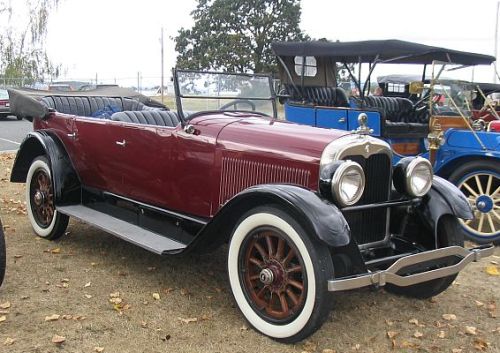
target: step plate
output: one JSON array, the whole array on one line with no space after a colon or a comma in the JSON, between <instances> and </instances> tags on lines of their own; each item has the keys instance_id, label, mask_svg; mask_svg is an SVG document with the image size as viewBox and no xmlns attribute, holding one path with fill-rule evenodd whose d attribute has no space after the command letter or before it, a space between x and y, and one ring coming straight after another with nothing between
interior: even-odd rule
<instances>
[{"instance_id":1,"label":"step plate","mask_svg":"<svg viewBox=\"0 0 500 353\"><path fill-rule=\"evenodd\" d=\"M178 252L184 249L187 245L137 226L82 205L72 205L68 206L57 207L57 211L90 224L105 231L154 253L161 255L172 252Z\"/></svg>"}]
</instances>

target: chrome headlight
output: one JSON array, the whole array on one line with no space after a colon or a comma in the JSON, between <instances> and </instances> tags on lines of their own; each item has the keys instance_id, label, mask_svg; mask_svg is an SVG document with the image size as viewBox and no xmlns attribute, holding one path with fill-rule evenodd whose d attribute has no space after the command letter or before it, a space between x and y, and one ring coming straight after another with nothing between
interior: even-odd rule
<instances>
[{"instance_id":1,"label":"chrome headlight","mask_svg":"<svg viewBox=\"0 0 500 353\"><path fill-rule=\"evenodd\" d=\"M408 194L414 197L422 197L430 190L433 180L433 169L430 163L427 159L420 157L413 158L409 157L407 158L403 158L396 166L394 173L394 186L398 192Z\"/></svg>"},{"instance_id":2,"label":"chrome headlight","mask_svg":"<svg viewBox=\"0 0 500 353\"><path fill-rule=\"evenodd\" d=\"M362 167L357 163L349 160L340 164L333 174L331 184L331 192L336 201L343 206L349 206L354 204L359 201L363 194L365 186L365 176Z\"/></svg>"}]
</instances>

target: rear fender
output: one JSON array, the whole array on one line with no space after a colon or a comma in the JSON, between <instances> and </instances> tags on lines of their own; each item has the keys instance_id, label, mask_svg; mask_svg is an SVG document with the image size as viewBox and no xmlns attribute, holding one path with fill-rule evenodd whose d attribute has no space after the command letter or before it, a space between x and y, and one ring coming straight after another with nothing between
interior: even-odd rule
<instances>
[{"instance_id":1,"label":"rear fender","mask_svg":"<svg viewBox=\"0 0 500 353\"><path fill-rule=\"evenodd\" d=\"M199 250L210 251L227 241L240 218L244 213L255 207L267 204L273 204L281 207L299 222L310 236L330 247L341 247L350 244L350 230L346 220L338 208L312 191L297 186L276 184L266 184L249 188L238 194L228 201L207 225L201 231L191 246Z\"/></svg>"},{"instance_id":2,"label":"rear fender","mask_svg":"<svg viewBox=\"0 0 500 353\"><path fill-rule=\"evenodd\" d=\"M34 159L40 156L46 156L49 162L54 186L55 200L56 205L72 204L80 202L81 196L81 186L79 178L61 141L53 134L49 131L43 130L29 133L23 141L18 152L12 170L10 182L25 183L28 171Z\"/></svg>"}]
</instances>

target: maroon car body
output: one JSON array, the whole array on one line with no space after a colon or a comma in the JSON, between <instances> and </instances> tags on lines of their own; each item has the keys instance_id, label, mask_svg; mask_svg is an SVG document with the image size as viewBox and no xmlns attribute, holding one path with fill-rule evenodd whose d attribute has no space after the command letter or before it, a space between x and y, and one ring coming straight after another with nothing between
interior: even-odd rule
<instances>
[{"instance_id":1,"label":"maroon car body","mask_svg":"<svg viewBox=\"0 0 500 353\"><path fill-rule=\"evenodd\" d=\"M464 265L492 253L492 247L465 250L458 218L469 219L472 215L467 200L454 186L433 175L429 162L419 157L403 159L393 170L392 152L386 142L372 137L364 115L359 116L360 128L354 133L293 124L276 119L276 108L271 79L267 76L219 74L177 70L175 76L177 112L151 107L127 97L77 96L46 96L39 101L14 91L10 92L13 107L20 116L33 120L34 131L27 136L18 152L11 176L12 182L25 182L28 216L35 233L49 240L63 236L70 217L78 218L157 254L181 254L189 251L206 252L229 242L227 266L231 288L238 307L256 330L282 342L296 342L313 333L327 317L331 301L325 293L371 286L383 286L396 293L422 298L432 296L446 289Z\"/></svg>"}]
</instances>

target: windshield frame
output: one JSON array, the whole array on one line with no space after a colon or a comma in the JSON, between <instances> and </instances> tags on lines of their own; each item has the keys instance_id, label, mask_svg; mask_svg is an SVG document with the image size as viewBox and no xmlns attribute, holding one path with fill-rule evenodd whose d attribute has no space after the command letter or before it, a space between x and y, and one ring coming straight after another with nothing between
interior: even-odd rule
<instances>
[{"instance_id":1,"label":"windshield frame","mask_svg":"<svg viewBox=\"0 0 500 353\"><path fill-rule=\"evenodd\" d=\"M209 113L213 113L217 112L222 113L243 113L260 115L277 119L277 113L276 94L274 88L274 83L272 75L260 73L239 73L216 71L209 71L189 69L185 69L173 68L172 73L176 102L177 112L183 126L191 119L197 116ZM269 82L270 96L269 98L259 97L223 97L221 99L235 100L240 98L258 101L270 101L272 106L273 114L270 116L262 112L247 110L209 110L196 112L186 117L183 110L182 101L183 98L194 99L206 99L221 98L220 97L197 95L186 95L181 93L179 82L179 73L196 73L214 75L226 75L248 77L262 77L267 78Z\"/></svg>"}]
</instances>

